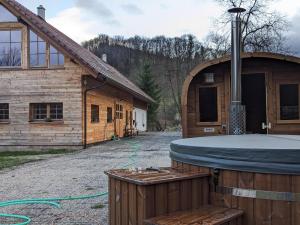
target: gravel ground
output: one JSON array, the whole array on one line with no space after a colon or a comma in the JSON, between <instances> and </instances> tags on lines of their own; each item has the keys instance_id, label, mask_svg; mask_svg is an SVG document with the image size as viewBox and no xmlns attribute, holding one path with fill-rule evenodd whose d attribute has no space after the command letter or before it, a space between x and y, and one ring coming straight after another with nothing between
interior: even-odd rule
<instances>
[{"instance_id":1,"label":"gravel ground","mask_svg":"<svg viewBox=\"0 0 300 225\"><path fill-rule=\"evenodd\" d=\"M161 166L170 166L170 160L168 154L170 141L180 138L180 133L149 133L143 134L138 137L109 142L96 146L90 148L86 150L45 160L26 164L9 170L0 171L0 201L12 200L13 199L58 197L86 195L107 191L107 178L103 171L115 168L119 168L127 163L130 156L133 152L134 146L138 146L136 161L136 167ZM32 218L32 224L37 225L59 225L63 224L92 225L107 225L107 197L96 199L62 202L62 209L57 209L42 205L18 206L2 208L0 213L9 213L25 215ZM102 208L92 209L99 203L104 206ZM0 225L8 221L0 221Z\"/></svg>"}]
</instances>

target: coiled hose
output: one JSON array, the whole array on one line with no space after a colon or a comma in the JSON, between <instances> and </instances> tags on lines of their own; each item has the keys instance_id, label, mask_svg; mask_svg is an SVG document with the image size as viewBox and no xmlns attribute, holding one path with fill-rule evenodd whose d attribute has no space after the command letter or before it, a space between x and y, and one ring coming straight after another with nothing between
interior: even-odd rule
<instances>
[{"instance_id":1,"label":"coiled hose","mask_svg":"<svg viewBox=\"0 0 300 225\"><path fill-rule=\"evenodd\" d=\"M2 202L0 202L0 208L16 205L22 205L39 204L48 205L53 207L60 208L60 202L65 201L71 201L89 199L97 198L107 196L109 192L100 192L102 193L97 193L93 195L73 196L66 197L50 198L39 198L27 199L13 200ZM136 164L136 161L137 153L140 148L140 144L137 142L132 141L128 143L131 145L131 150L132 152L128 159L128 162L125 164L120 166L120 168L127 168ZM28 217L28 216L12 214L0 214L0 219L3 218L10 218L18 220L22 220L22 222L20 223L10 224L13 225L27 225L31 223L31 218ZM6 225L4 224L0 224L1 225Z\"/></svg>"}]
</instances>

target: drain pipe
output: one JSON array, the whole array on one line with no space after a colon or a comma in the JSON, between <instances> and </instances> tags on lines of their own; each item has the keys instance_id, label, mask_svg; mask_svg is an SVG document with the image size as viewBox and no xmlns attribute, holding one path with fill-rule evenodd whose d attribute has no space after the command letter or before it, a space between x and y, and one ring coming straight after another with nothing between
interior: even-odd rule
<instances>
[{"instance_id":1,"label":"drain pipe","mask_svg":"<svg viewBox=\"0 0 300 225\"><path fill-rule=\"evenodd\" d=\"M96 87L87 88L87 82L85 78L84 82L85 87L84 94L84 126L84 149L88 148L87 147L87 96L88 92L93 90L98 89L102 87L106 84L107 79L100 74L99 73L96 79L94 78L97 81L99 81L98 78L99 77L101 76L103 81L104 82L99 85L95 86Z\"/></svg>"},{"instance_id":2,"label":"drain pipe","mask_svg":"<svg viewBox=\"0 0 300 225\"><path fill-rule=\"evenodd\" d=\"M231 100L229 117L229 135L240 135L246 133L246 113L245 106L242 105L241 84L241 21L240 14L246 11L245 9L236 7L227 11L232 14L231 42Z\"/></svg>"}]
</instances>

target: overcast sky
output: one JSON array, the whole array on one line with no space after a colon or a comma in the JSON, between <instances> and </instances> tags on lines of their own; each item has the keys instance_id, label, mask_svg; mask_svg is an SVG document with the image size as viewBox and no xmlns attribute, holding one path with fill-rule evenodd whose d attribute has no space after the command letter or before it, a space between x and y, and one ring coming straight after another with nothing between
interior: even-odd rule
<instances>
[{"instance_id":1,"label":"overcast sky","mask_svg":"<svg viewBox=\"0 0 300 225\"><path fill-rule=\"evenodd\" d=\"M224 9L220 8L213 0L113 0L23 0L18 1L35 12L38 5L42 3L47 10L46 15L47 21L79 43L85 40L95 37L101 33L111 35L121 35L127 37L137 35L151 37L159 35L163 35L173 37L188 33L194 34L200 40L204 39L208 32L214 29L213 24L213 20L222 14ZM300 37L300 0L279 0L270 7L286 15L292 23L289 42L296 45Z\"/></svg>"}]
</instances>

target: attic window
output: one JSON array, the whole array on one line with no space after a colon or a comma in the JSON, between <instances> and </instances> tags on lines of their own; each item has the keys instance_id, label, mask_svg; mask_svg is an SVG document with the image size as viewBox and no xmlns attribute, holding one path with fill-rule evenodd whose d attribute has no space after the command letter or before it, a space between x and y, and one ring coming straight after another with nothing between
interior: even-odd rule
<instances>
[{"instance_id":1,"label":"attic window","mask_svg":"<svg viewBox=\"0 0 300 225\"><path fill-rule=\"evenodd\" d=\"M30 66L35 67L39 67L46 66L46 42L36 34L32 31L30 31Z\"/></svg>"},{"instance_id":2,"label":"attic window","mask_svg":"<svg viewBox=\"0 0 300 225\"><path fill-rule=\"evenodd\" d=\"M0 3L0 22L16 22L18 21L17 18L2 5Z\"/></svg>"},{"instance_id":3,"label":"attic window","mask_svg":"<svg viewBox=\"0 0 300 225\"><path fill-rule=\"evenodd\" d=\"M64 55L55 48L54 47L50 45L50 66L63 66L64 64Z\"/></svg>"},{"instance_id":4,"label":"attic window","mask_svg":"<svg viewBox=\"0 0 300 225\"><path fill-rule=\"evenodd\" d=\"M0 33L0 67L16 67L21 66L21 52L22 32L19 30L1 30Z\"/></svg>"}]
</instances>

